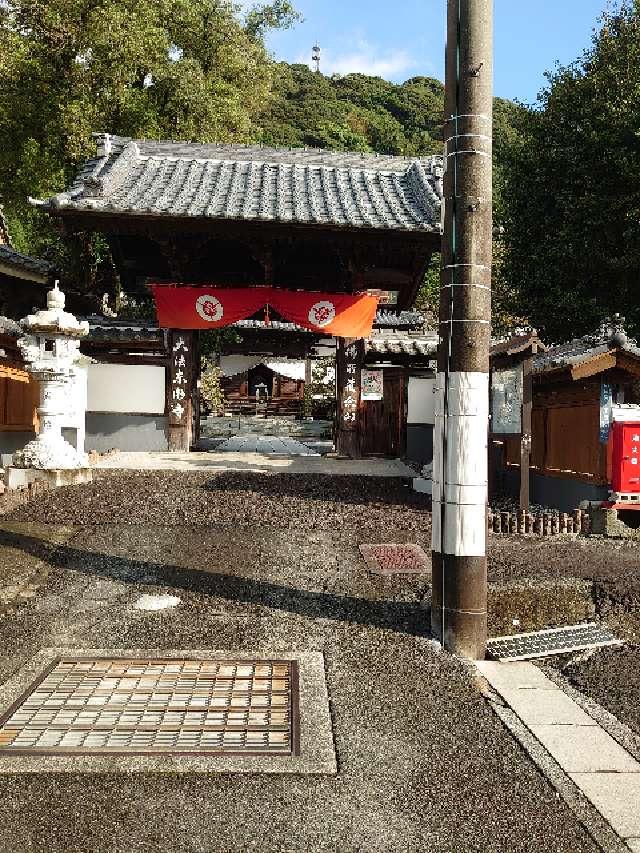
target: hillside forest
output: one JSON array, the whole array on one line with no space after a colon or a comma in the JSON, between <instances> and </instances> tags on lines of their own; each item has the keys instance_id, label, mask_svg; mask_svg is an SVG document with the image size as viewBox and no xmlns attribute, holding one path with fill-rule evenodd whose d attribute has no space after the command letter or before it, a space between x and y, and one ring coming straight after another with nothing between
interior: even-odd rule
<instances>
[{"instance_id":1,"label":"hillside forest","mask_svg":"<svg viewBox=\"0 0 640 853\"><path fill-rule=\"evenodd\" d=\"M327 77L306 67L274 61L264 45L269 29L295 26L299 16L288 0L275 0L244 13L225 0L9 0L0 7L0 198L16 249L53 259L62 271L64 286L91 298L118 291L117 276L106 245L96 236L62 240L49 221L27 203L27 196L44 197L64 188L83 159L94 151L92 132L101 131L136 137L255 143L426 156L442 152L443 83L430 77L415 77L400 84L360 74ZM495 242L494 323L497 332L529 323L550 341L588 332L608 313L625 313L630 330L640 334L640 313L636 282L640 258L640 10L638 0L627 0L605 13L589 47L570 67L552 69L535 106L494 99L494 210L499 232ZM427 273L417 306L432 314L438 294L438 258Z\"/></svg>"}]
</instances>

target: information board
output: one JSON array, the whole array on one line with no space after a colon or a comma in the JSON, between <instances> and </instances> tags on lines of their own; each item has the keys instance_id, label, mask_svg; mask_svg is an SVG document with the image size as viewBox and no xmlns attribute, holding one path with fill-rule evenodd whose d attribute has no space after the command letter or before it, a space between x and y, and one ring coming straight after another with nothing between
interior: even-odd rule
<instances>
[{"instance_id":1,"label":"information board","mask_svg":"<svg viewBox=\"0 0 640 853\"><path fill-rule=\"evenodd\" d=\"M523 373L523 369L521 365L513 368L502 369L493 371L491 389L491 433L506 435L508 434L516 435L522 434Z\"/></svg>"},{"instance_id":2,"label":"information board","mask_svg":"<svg viewBox=\"0 0 640 853\"><path fill-rule=\"evenodd\" d=\"M383 399L383 392L384 382L382 369L363 369L361 373L361 399L365 401L379 401Z\"/></svg>"}]
</instances>

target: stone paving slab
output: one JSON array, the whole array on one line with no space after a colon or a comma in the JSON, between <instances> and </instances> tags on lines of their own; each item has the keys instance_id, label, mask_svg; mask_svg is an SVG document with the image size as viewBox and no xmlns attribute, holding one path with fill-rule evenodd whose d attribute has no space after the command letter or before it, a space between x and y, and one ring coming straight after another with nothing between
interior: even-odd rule
<instances>
[{"instance_id":1,"label":"stone paving slab","mask_svg":"<svg viewBox=\"0 0 640 853\"><path fill-rule=\"evenodd\" d=\"M583 710L564 693L556 687L552 689L538 688L513 688L505 687L500 690L502 696L521 719L526 719L528 726L597 726L596 722Z\"/></svg>"},{"instance_id":2,"label":"stone paving slab","mask_svg":"<svg viewBox=\"0 0 640 853\"><path fill-rule=\"evenodd\" d=\"M517 715L554 760L620 836L634 842L628 844L630 849L640 850L637 842L640 837L640 764L626 750L571 698L533 664L526 662L501 663L484 661L477 664L478 670Z\"/></svg>"},{"instance_id":3,"label":"stone paving slab","mask_svg":"<svg viewBox=\"0 0 640 853\"><path fill-rule=\"evenodd\" d=\"M318 455L295 457L243 452L212 453L204 452L181 453L159 452L116 452L97 461L93 467L100 469L148 471L162 470L173 471L236 471L260 473L323 474L335 476L396 477L411 479L415 472L399 459L366 459L356 460L329 458Z\"/></svg>"},{"instance_id":4,"label":"stone paving slab","mask_svg":"<svg viewBox=\"0 0 640 853\"><path fill-rule=\"evenodd\" d=\"M232 437L218 445L214 452L219 453L233 452L246 453L275 454L285 456L293 456L312 457L321 455L301 442L289 437L269 436L250 434Z\"/></svg>"},{"instance_id":5,"label":"stone paving slab","mask_svg":"<svg viewBox=\"0 0 640 853\"><path fill-rule=\"evenodd\" d=\"M637 850L640 836L640 774L600 773L578 773L570 775L575 784L584 792L587 797L607 819L623 839L633 839Z\"/></svg>"},{"instance_id":6,"label":"stone paving slab","mask_svg":"<svg viewBox=\"0 0 640 853\"><path fill-rule=\"evenodd\" d=\"M640 773L640 765L608 734L601 729L597 724L588 726L560 725L529 726L532 732L564 769L568 773Z\"/></svg>"}]
</instances>

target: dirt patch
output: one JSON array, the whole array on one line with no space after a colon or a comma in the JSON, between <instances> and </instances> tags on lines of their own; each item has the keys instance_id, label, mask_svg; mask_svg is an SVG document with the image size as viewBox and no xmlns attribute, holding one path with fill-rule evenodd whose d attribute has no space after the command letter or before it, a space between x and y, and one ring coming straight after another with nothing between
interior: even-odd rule
<instances>
[{"instance_id":1,"label":"dirt patch","mask_svg":"<svg viewBox=\"0 0 640 853\"><path fill-rule=\"evenodd\" d=\"M595 616L596 608L593 600L592 583L583 580L569 578L556 581L517 581L502 585L491 585L489 591L489 632L491 636L501 636L536 630L547 627L559 627L592 620Z\"/></svg>"}]
</instances>

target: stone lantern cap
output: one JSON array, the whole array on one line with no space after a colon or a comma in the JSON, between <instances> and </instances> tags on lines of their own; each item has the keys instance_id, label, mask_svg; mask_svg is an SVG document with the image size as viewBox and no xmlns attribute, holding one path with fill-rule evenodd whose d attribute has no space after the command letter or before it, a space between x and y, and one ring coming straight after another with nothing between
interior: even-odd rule
<instances>
[{"instance_id":1,"label":"stone lantern cap","mask_svg":"<svg viewBox=\"0 0 640 853\"><path fill-rule=\"evenodd\" d=\"M41 334L53 336L64 336L78 338L85 337L89 332L89 325L87 321L80 321L72 314L64 311L65 301L65 294L59 289L57 280L54 288L47 293L47 308L39 311L22 319L20 323L25 332L33 334Z\"/></svg>"}]
</instances>

